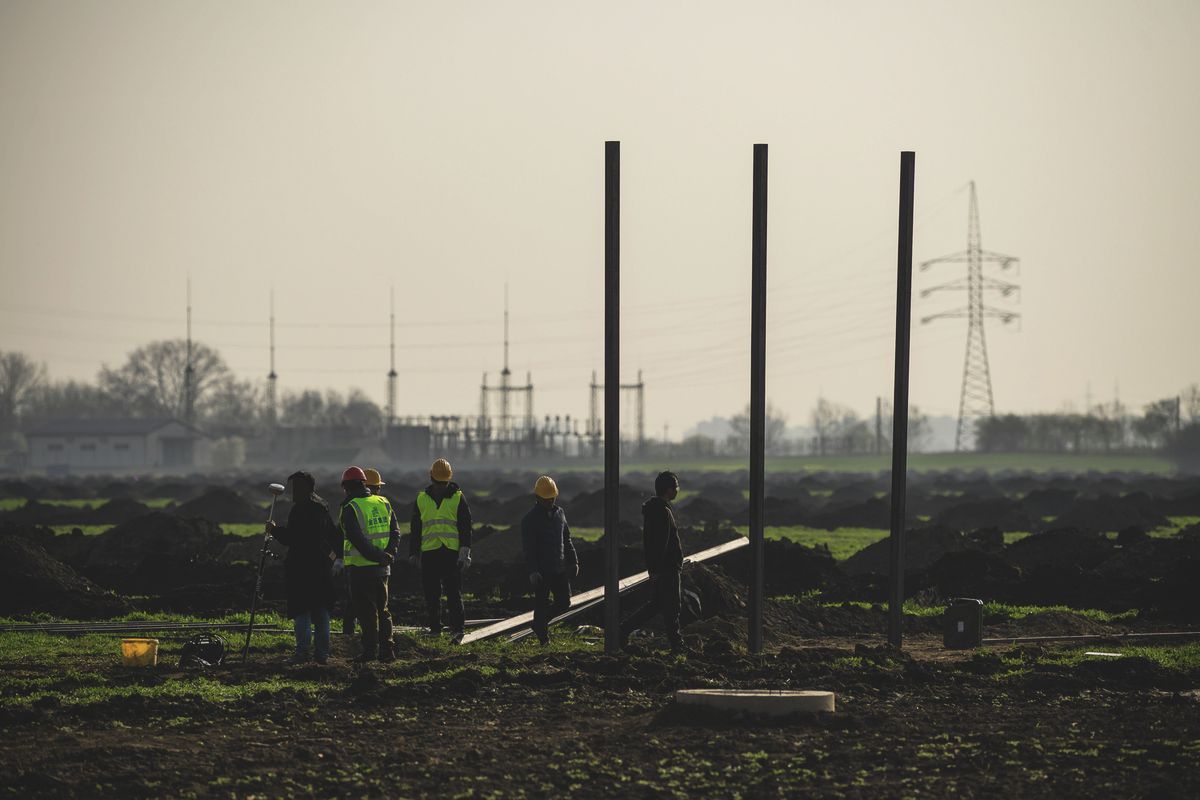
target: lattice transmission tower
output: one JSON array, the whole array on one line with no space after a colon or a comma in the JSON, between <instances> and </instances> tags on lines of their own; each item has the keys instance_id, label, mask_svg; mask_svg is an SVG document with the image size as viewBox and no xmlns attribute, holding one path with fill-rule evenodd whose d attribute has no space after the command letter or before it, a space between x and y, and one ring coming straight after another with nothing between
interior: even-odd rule
<instances>
[{"instance_id":1,"label":"lattice transmission tower","mask_svg":"<svg viewBox=\"0 0 1200 800\"><path fill-rule=\"evenodd\" d=\"M975 183L971 180L967 250L923 262L920 267L923 272L934 265L967 263L967 276L923 290L920 296L924 298L939 291L967 291L966 307L923 317L921 321L926 324L939 319L967 319L967 339L954 450L960 451L973 442L976 421L994 416L994 401L985 334L985 319L997 319L1006 324L1020 317L1019 313L984 305L984 291L995 291L1005 298L1016 293L1019 299L1019 286L983 275L983 263L998 263L1003 271L1019 264L1019 258L982 249L978 208Z\"/></svg>"}]
</instances>

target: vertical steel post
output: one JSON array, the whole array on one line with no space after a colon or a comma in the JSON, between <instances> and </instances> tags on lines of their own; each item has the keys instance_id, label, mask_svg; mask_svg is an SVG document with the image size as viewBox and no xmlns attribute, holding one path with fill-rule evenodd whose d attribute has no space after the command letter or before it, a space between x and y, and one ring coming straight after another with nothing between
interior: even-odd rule
<instances>
[{"instance_id":1,"label":"vertical steel post","mask_svg":"<svg viewBox=\"0 0 1200 800\"><path fill-rule=\"evenodd\" d=\"M909 354L910 338L915 152L905 151L901 153L896 315L891 490L890 545L891 589L889 601L888 640L891 646L899 648L903 645L902 623L904 594L905 515L909 390Z\"/></svg>"},{"instance_id":2,"label":"vertical steel post","mask_svg":"<svg viewBox=\"0 0 1200 800\"><path fill-rule=\"evenodd\" d=\"M604 392L604 459L605 489L604 522L606 542L605 553L605 648L607 653L614 654L620 649L619 574L618 524L619 520L619 461L620 431L619 422L620 376L619 372L620 270L620 141L607 141L605 145L605 369Z\"/></svg>"},{"instance_id":3,"label":"vertical steel post","mask_svg":"<svg viewBox=\"0 0 1200 800\"><path fill-rule=\"evenodd\" d=\"M766 333L767 207L768 145L755 143L753 150L752 249L750 432L750 526L751 570L748 644L750 652L757 653L762 650L762 624L764 553L764 510Z\"/></svg>"}]
</instances>

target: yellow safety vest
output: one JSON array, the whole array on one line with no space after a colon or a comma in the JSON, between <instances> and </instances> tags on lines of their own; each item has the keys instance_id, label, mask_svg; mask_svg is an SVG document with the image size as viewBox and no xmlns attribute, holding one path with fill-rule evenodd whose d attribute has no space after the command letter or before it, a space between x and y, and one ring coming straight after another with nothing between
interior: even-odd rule
<instances>
[{"instance_id":1,"label":"yellow safety vest","mask_svg":"<svg viewBox=\"0 0 1200 800\"><path fill-rule=\"evenodd\" d=\"M389 502L379 494L366 497L353 498L348 505L354 510L361 530L368 541L382 551L386 546L391 534L391 525L392 509ZM346 535L343 525L343 564L348 567L378 566L378 562L370 560L361 554Z\"/></svg>"},{"instance_id":2,"label":"yellow safety vest","mask_svg":"<svg viewBox=\"0 0 1200 800\"><path fill-rule=\"evenodd\" d=\"M456 552L459 548L459 538L457 524L458 509L462 496L461 491L456 491L452 496L445 499L439 505L423 490L418 495L416 502L422 523L421 552L430 551L443 546Z\"/></svg>"}]
</instances>

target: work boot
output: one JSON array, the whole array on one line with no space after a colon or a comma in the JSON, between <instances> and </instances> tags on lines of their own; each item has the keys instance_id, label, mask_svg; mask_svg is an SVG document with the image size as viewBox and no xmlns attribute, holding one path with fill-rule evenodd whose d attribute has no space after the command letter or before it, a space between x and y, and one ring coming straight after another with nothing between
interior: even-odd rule
<instances>
[{"instance_id":1,"label":"work boot","mask_svg":"<svg viewBox=\"0 0 1200 800\"><path fill-rule=\"evenodd\" d=\"M378 654L378 661L385 663L390 663L395 661L396 657L391 643L389 643L380 646Z\"/></svg>"},{"instance_id":2,"label":"work boot","mask_svg":"<svg viewBox=\"0 0 1200 800\"><path fill-rule=\"evenodd\" d=\"M365 650L352 659L351 663L355 665L364 665L375 659L376 653L366 650Z\"/></svg>"},{"instance_id":3,"label":"work boot","mask_svg":"<svg viewBox=\"0 0 1200 800\"><path fill-rule=\"evenodd\" d=\"M460 630L452 631L451 638L451 643L456 645L461 644L464 637L464 631Z\"/></svg>"}]
</instances>

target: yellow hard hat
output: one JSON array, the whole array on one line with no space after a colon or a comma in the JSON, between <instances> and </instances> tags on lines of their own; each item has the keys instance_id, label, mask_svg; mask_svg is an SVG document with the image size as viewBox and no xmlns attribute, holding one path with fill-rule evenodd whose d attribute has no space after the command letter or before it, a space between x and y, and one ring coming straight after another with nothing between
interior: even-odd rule
<instances>
[{"instance_id":1,"label":"yellow hard hat","mask_svg":"<svg viewBox=\"0 0 1200 800\"><path fill-rule=\"evenodd\" d=\"M445 458L439 458L433 464L430 471L431 478L435 481L443 482L451 480L454 473L450 464Z\"/></svg>"},{"instance_id":2,"label":"yellow hard hat","mask_svg":"<svg viewBox=\"0 0 1200 800\"><path fill-rule=\"evenodd\" d=\"M363 470L366 477L365 485L369 487L377 487L385 485L378 470L371 468L367 468Z\"/></svg>"},{"instance_id":3,"label":"yellow hard hat","mask_svg":"<svg viewBox=\"0 0 1200 800\"><path fill-rule=\"evenodd\" d=\"M537 497L545 499L552 499L557 497L559 493L556 483L551 477L543 475L538 478L535 484L534 492Z\"/></svg>"}]
</instances>

